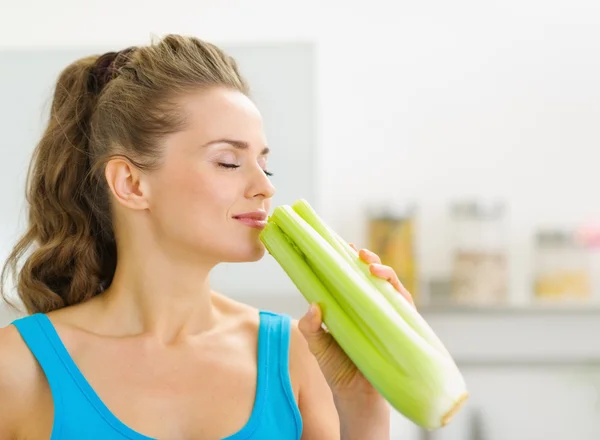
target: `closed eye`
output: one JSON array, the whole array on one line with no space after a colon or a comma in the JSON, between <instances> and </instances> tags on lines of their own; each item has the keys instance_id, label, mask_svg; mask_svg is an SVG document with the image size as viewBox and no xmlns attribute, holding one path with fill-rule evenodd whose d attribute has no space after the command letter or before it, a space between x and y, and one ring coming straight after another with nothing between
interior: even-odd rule
<instances>
[{"instance_id":1,"label":"closed eye","mask_svg":"<svg viewBox=\"0 0 600 440\"><path fill-rule=\"evenodd\" d=\"M218 163L219 166L224 168L231 169L235 169L240 167L240 165L227 163ZM274 174L266 170L263 170L264 174L270 177Z\"/></svg>"}]
</instances>

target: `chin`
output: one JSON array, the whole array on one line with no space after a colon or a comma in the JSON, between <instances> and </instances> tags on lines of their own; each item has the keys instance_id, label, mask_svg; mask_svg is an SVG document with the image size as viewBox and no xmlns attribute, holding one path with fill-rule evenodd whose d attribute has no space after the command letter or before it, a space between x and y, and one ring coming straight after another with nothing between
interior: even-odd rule
<instances>
[{"instance_id":1,"label":"chin","mask_svg":"<svg viewBox=\"0 0 600 440\"><path fill-rule=\"evenodd\" d=\"M240 248L236 249L234 253L226 256L226 262L254 262L258 261L262 259L266 252L266 248L261 243L257 245L255 243L253 246L244 249Z\"/></svg>"},{"instance_id":2,"label":"chin","mask_svg":"<svg viewBox=\"0 0 600 440\"><path fill-rule=\"evenodd\" d=\"M248 259L247 260L247 261L252 262L258 261L262 259L264 256L266 252L266 250L264 246L260 246L260 247L256 249L250 254Z\"/></svg>"}]
</instances>

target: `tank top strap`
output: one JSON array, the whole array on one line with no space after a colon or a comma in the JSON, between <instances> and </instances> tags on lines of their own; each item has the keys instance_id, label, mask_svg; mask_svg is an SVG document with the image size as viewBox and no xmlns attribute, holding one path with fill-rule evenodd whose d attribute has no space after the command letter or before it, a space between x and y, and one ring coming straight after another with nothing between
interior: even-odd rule
<instances>
[{"instance_id":1,"label":"tank top strap","mask_svg":"<svg viewBox=\"0 0 600 440\"><path fill-rule=\"evenodd\" d=\"M68 388L69 384L65 383L65 378L68 378L60 355L56 348L56 341L52 339L55 337L53 332L49 331L47 317L43 314L38 313L16 319L11 324L16 327L25 343L45 374L52 395L54 408L54 415L53 438L61 431L62 417L64 413L64 404L63 391Z\"/></svg>"},{"instance_id":2,"label":"tank top strap","mask_svg":"<svg viewBox=\"0 0 600 440\"><path fill-rule=\"evenodd\" d=\"M60 391L61 377L64 373L64 369L59 354L55 351L54 341L52 341L52 333L48 332L44 324L44 315L38 313L32 315L17 319L12 322L19 332L24 341L44 372L53 394Z\"/></svg>"},{"instance_id":3,"label":"tank top strap","mask_svg":"<svg viewBox=\"0 0 600 440\"><path fill-rule=\"evenodd\" d=\"M93 439L154 440L137 432L125 425L110 412L97 395L80 371L63 344L50 319L44 314L39 313L12 321L41 367L49 384L54 404L54 424L50 440Z\"/></svg>"},{"instance_id":4,"label":"tank top strap","mask_svg":"<svg viewBox=\"0 0 600 440\"><path fill-rule=\"evenodd\" d=\"M289 316L268 311L261 311L261 321L259 333L259 352L258 357L260 361L265 361L267 372L270 378L279 376L283 373L287 375L289 362L289 353L291 326L291 320Z\"/></svg>"},{"instance_id":5,"label":"tank top strap","mask_svg":"<svg viewBox=\"0 0 600 440\"><path fill-rule=\"evenodd\" d=\"M288 424L297 426L295 430L299 439L302 429L302 419L295 398L289 373L289 363L290 341L292 320L288 315L265 311L261 311L261 324L259 340L263 342L259 347L259 360L267 365L259 365L264 368L265 374L269 379L268 387L265 391L267 395L267 412L279 418L288 419ZM260 350L266 351L261 354Z\"/></svg>"}]
</instances>

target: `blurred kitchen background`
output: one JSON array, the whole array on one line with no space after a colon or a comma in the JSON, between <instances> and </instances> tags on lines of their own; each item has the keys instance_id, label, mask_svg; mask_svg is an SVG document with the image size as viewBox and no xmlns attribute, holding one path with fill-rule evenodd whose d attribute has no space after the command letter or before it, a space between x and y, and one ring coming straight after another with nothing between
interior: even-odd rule
<instances>
[{"instance_id":1,"label":"blurred kitchen background","mask_svg":"<svg viewBox=\"0 0 600 440\"><path fill-rule=\"evenodd\" d=\"M452 352L464 373L472 394L469 402L449 426L432 434L421 431L397 413L393 421L394 440L600 440L600 232L600 4L597 0L409 1L190 1L31 1L3 3L0 17L0 256L4 261L25 222L24 185L29 157L44 125L54 81L60 70L79 56L141 44L169 32L191 34L221 45L237 58L265 118L278 204L306 198L345 239L378 252L386 263L395 267L425 316ZM214 287L245 302L300 317L308 305L269 255L256 265L223 265L214 274ZM0 306L0 327L17 315Z\"/></svg>"}]
</instances>

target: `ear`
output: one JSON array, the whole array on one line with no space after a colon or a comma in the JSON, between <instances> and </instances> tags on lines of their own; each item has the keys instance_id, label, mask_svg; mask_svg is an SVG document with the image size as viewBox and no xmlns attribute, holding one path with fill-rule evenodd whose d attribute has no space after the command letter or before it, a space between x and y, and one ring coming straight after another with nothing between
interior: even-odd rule
<instances>
[{"instance_id":1,"label":"ear","mask_svg":"<svg viewBox=\"0 0 600 440\"><path fill-rule=\"evenodd\" d=\"M115 157L109 160L105 168L105 177L111 192L118 203L128 208L136 210L143 210L148 208L149 204L149 186L146 181L144 174L128 160L122 157Z\"/></svg>"}]
</instances>

